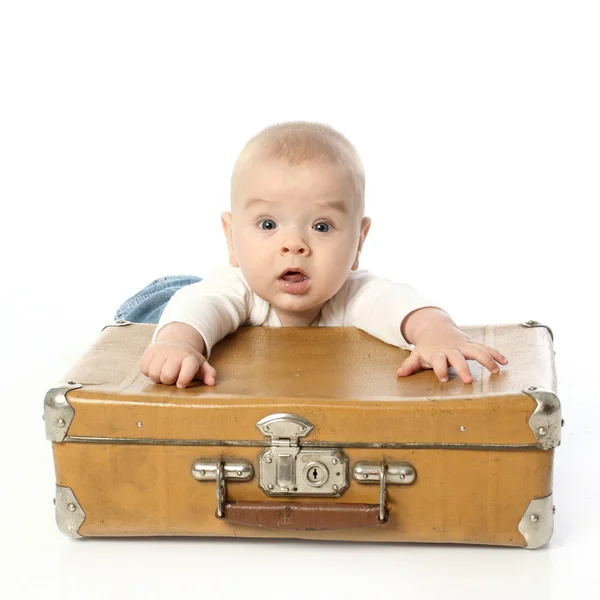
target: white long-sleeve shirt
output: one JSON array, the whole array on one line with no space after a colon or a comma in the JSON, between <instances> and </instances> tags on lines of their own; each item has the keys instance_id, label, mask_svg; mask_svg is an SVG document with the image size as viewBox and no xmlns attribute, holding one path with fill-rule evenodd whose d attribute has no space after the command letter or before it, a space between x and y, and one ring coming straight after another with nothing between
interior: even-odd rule
<instances>
[{"instance_id":1,"label":"white long-sleeve shirt","mask_svg":"<svg viewBox=\"0 0 600 600\"><path fill-rule=\"evenodd\" d=\"M242 325L280 327L281 322L274 308L251 290L239 267L221 265L202 281L187 286L177 291L165 307L153 337L153 342L162 327L173 322L182 322L191 326L198 331L205 341L207 359L215 344ZM443 308L418 294L411 286L377 276L365 270L351 271L340 291L326 302L313 326L354 326L391 345L412 350L414 346L406 341L401 333L401 324L405 317L414 310L427 307Z\"/></svg>"}]
</instances>

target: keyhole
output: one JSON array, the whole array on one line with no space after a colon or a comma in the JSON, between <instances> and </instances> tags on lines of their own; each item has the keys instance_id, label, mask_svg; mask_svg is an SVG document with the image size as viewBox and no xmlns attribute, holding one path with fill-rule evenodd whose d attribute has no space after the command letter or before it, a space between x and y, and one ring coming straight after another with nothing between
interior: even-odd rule
<instances>
[{"instance_id":1,"label":"keyhole","mask_svg":"<svg viewBox=\"0 0 600 600\"><path fill-rule=\"evenodd\" d=\"M329 474L326 467L322 463L315 461L314 463L307 465L303 473L303 477L304 481L310 485L315 487L319 487L323 485L328 479Z\"/></svg>"}]
</instances>

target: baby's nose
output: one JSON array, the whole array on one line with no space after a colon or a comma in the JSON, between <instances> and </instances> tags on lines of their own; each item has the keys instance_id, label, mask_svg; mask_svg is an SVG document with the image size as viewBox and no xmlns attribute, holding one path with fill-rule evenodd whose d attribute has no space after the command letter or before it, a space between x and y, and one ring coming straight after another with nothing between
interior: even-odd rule
<instances>
[{"instance_id":1,"label":"baby's nose","mask_svg":"<svg viewBox=\"0 0 600 600\"><path fill-rule=\"evenodd\" d=\"M290 241L282 246L282 253L286 254L290 253L295 254L307 254L308 248L306 244L300 240L295 241Z\"/></svg>"}]
</instances>

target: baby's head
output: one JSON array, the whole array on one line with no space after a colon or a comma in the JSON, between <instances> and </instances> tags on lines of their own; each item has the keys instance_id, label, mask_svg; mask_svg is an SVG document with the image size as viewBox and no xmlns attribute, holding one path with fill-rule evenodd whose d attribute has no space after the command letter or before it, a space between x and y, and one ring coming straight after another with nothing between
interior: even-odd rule
<instances>
[{"instance_id":1,"label":"baby's head","mask_svg":"<svg viewBox=\"0 0 600 600\"><path fill-rule=\"evenodd\" d=\"M326 125L304 122L291 122L268 127L252 138L243 149L234 167L231 184L231 212L222 213L222 222L228 245L230 264L239 267L252 290L274 307L284 326L308 326L318 315L323 305L341 289L351 270L358 269L360 253L372 221L364 215L364 198L365 180L362 162L354 146L342 135ZM285 273L301 270L302 274Z\"/></svg>"}]
</instances>

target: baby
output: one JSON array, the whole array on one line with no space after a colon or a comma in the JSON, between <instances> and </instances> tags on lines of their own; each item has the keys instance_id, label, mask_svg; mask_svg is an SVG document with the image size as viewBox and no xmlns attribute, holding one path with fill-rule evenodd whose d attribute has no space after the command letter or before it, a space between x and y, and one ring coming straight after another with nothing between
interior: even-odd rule
<instances>
[{"instance_id":1,"label":"baby","mask_svg":"<svg viewBox=\"0 0 600 600\"><path fill-rule=\"evenodd\" d=\"M229 265L218 268L209 277L178 290L165 307L151 343L142 357L141 371L153 381L183 388L196 379L215 386L217 373L207 360L214 345L241 325L262 326L355 326L387 343L413 351L396 373L403 377L430 367L442 382L448 381L448 369L451 365L466 384L473 381L466 359L474 359L494 373L509 362L500 352L465 335L442 308L416 293L412 287L373 275L365 270L358 270L361 251L371 225L371 218L364 216L365 177L362 162L354 146L342 135L326 125L306 122L291 122L268 127L249 140L234 165L231 183L231 212L222 212L222 224L229 251Z\"/></svg>"}]
</instances>

